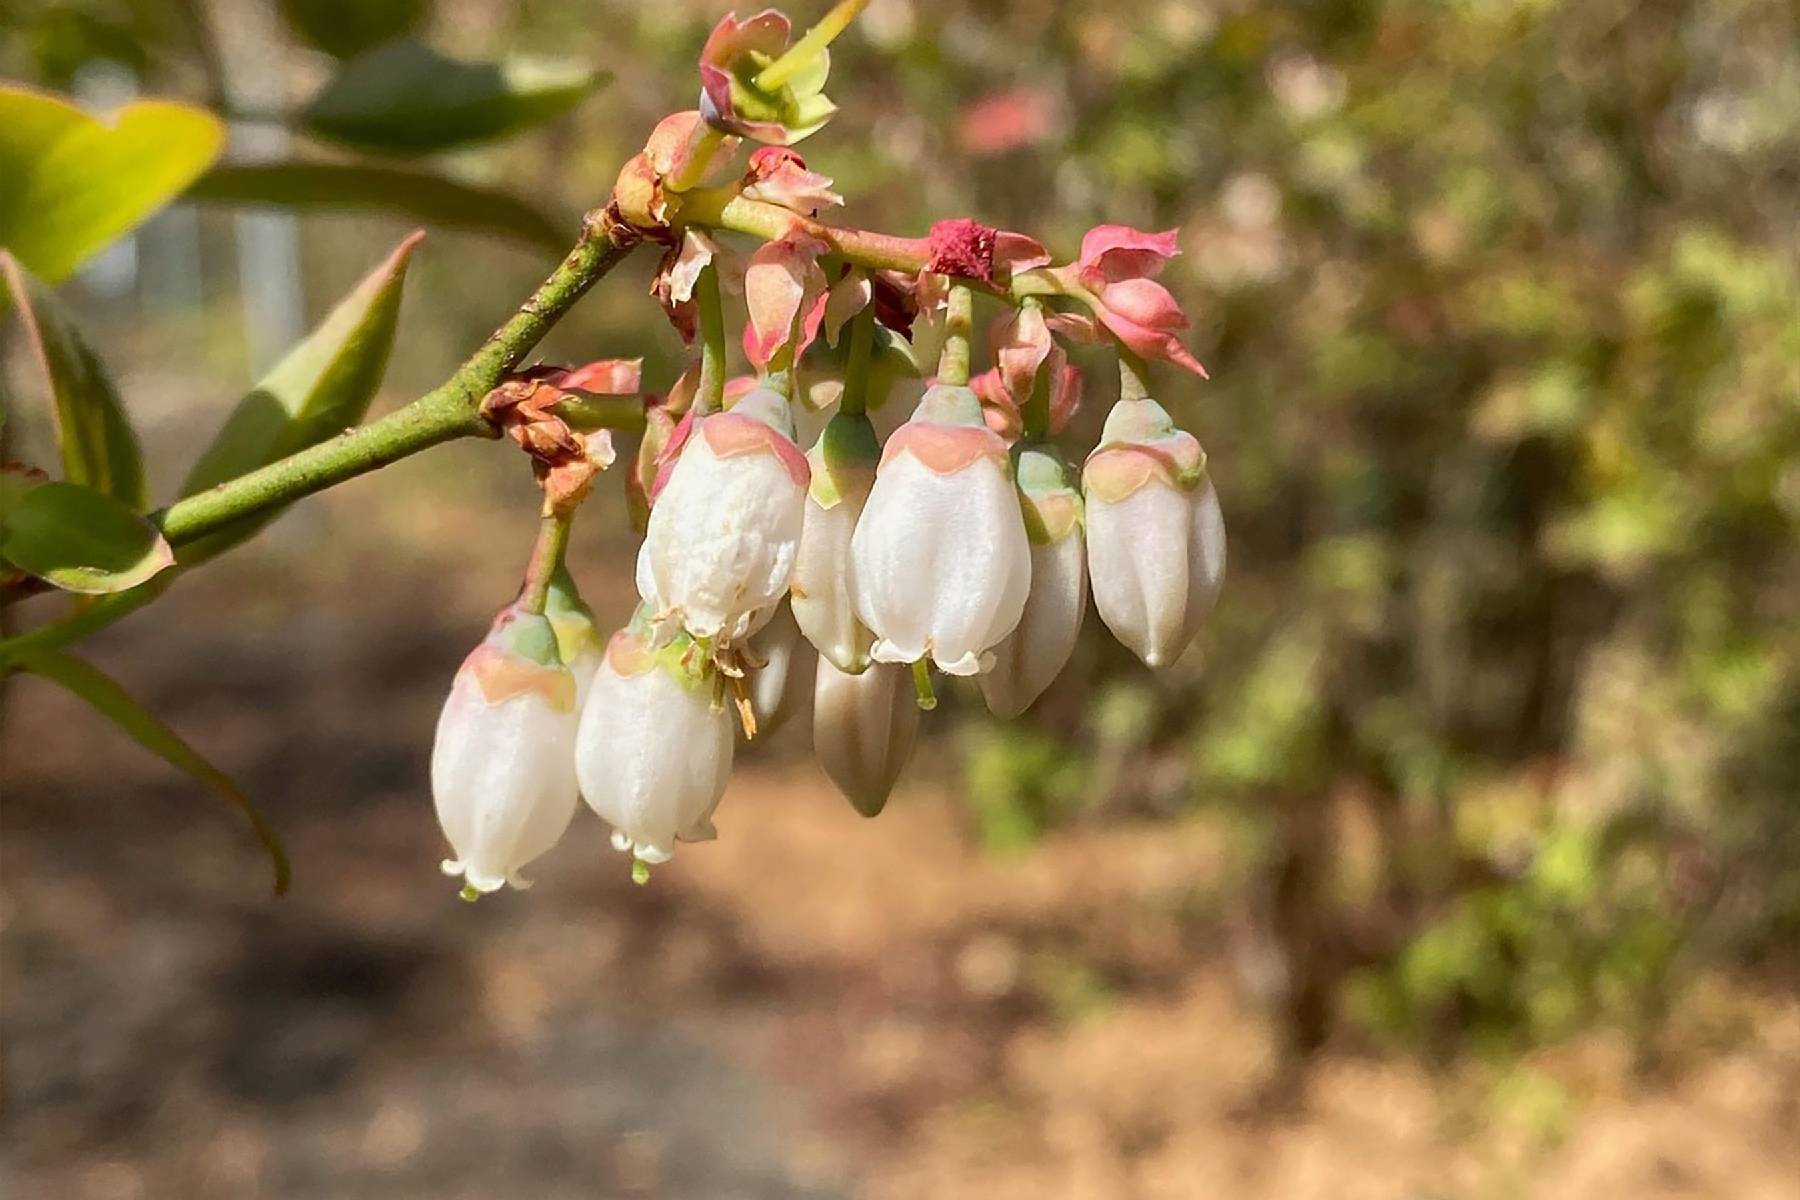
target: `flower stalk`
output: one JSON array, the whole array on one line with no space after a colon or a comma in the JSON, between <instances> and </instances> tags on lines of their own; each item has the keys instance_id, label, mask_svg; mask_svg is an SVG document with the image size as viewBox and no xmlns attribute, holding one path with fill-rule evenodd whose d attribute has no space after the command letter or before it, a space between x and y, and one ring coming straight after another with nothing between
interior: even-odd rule
<instances>
[{"instance_id":1,"label":"flower stalk","mask_svg":"<svg viewBox=\"0 0 1800 1200\"><path fill-rule=\"evenodd\" d=\"M849 415L865 414L869 388L874 337L875 315L874 304L866 304L852 319L848 352L839 411Z\"/></svg>"},{"instance_id":2,"label":"flower stalk","mask_svg":"<svg viewBox=\"0 0 1800 1200\"><path fill-rule=\"evenodd\" d=\"M973 311L973 298L971 289L964 283L958 282L950 286L946 319L946 334L938 371L938 382L956 386L968 385L971 373L971 342Z\"/></svg>"},{"instance_id":3,"label":"flower stalk","mask_svg":"<svg viewBox=\"0 0 1800 1200\"><path fill-rule=\"evenodd\" d=\"M525 574L518 603L521 610L529 614L543 615L552 582L562 565L571 530L573 514L569 512L552 512L544 515L541 519L538 533Z\"/></svg>"},{"instance_id":4,"label":"flower stalk","mask_svg":"<svg viewBox=\"0 0 1800 1200\"><path fill-rule=\"evenodd\" d=\"M697 414L701 415L722 410L727 367L725 332L719 281L716 264L710 264L701 271L695 283L694 294L697 310L701 349L700 376L694 404Z\"/></svg>"}]
</instances>

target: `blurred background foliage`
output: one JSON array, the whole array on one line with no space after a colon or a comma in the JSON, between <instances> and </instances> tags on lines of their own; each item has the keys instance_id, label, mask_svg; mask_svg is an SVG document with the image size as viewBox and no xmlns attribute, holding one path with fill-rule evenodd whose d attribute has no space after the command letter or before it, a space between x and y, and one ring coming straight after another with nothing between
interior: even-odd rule
<instances>
[{"instance_id":1,"label":"blurred background foliage","mask_svg":"<svg viewBox=\"0 0 1800 1200\"><path fill-rule=\"evenodd\" d=\"M1072 666L1025 723L990 724L966 695L949 704L973 835L994 854L1022 854L1070 823L1215 821L1228 834L1232 867L1196 901L1244 931L1246 977L1277 1013L1292 1065L1336 1035L1420 1050L1508 1055L1598 1024L1626 1030L1646 1056L1679 990L1706 972L1755 972L1795 986L1800 910L1800 12L1784 0L1227 0L1182 2L877 0L833 55L838 117L802 149L850 197L845 221L910 233L958 212L1037 234L1066 256L1092 223L1180 228L1185 255L1170 272L1213 382L1161 375L1162 399L1208 448L1231 536L1231 569L1218 613L1193 654L1151 677L1093 622ZM524 203L567 232L662 113L693 101L692 61L719 4L468 0L257 6L182 0L12 0L0 14L0 71L97 103L135 92L188 97L234 115L238 158L356 163L404 152L417 169ZM167 369L244 375L273 309L246 294L271 283L225 211L171 212L140 236L138 269L82 277L120 348ZM451 235L422 257L390 383L428 387L522 295L557 251L475 201L466 222L502 236ZM553 55L571 67L491 66L542 82L547 110L497 112L471 145L400 120L398 136L330 118L361 53L414 63L435 52L498 65L505 55ZM339 292L404 226L359 202L298 224L292 272L272 281L316 302ZM652 304L631 299L648 265L587 302L552 345L645 356L652 388L677 370L680 348ZM1097 369L1071 445L1092 437L1116 385ZM415 197L363 194L373 205L419 212ZM558 113L529 137L487 140Z\"/></svg>"}]
</instances>

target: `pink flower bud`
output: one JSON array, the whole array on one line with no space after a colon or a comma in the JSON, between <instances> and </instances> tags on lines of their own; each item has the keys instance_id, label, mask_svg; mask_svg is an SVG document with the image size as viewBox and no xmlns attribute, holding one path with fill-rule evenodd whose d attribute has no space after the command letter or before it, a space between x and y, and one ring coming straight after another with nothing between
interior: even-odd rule
<instances>
[{"instance_id":1,"label":"pink flower bud","mask_svg":"<svg viewBox=\"0 0 1800 1200\"><path fill-rule=\"evenodd\" d=\"M1084 236L1078 261L1050 273L1076 294L1086 293L1099 321L1130 349L1141 356L1168 360L1205 378L1206 371L1175 335L1188 327L1188 320L1171 293L1154 279L1179 251L1174 230L1150 234L1121 225L1097 225Z\"/></svg>"},{"instance_id":2,"label":"pink flower bud","mask_svg":"<svg viewBox=\"0 0 1800 1200\"><path fill-rule=\"evenodd\" d=\"M908 671L902 666L879 663L856 675L841 672L822 656L818 661L814 697L813 738L816 757L833 782L862 816L874 817L882 810L914 746L920 717Z\"/></svg>"},{"instance_id":3,"label":"pink flower bud","mask_svg":"<svg viewBox=\"0 0 1800 1200\"><path fill-rule=\"evenodd\" d=\"M462 663L438 722L431 760L432 789L437 815L456 856L442 864L446 874L461 875L469 887L485 894L506 885L528 886L518 872L557 843L575 813L577 794L573 755L577 724L576 680L559 658L555 634L548 619L510 607L500 613L486 639Z\"/></svg>"},{"instance_id":4,"label":"pink flower bud","mask_svg":"<svg viewBox=\"0 0 1800 1200\"><path fill-rule=\"evenodd\" d=\"M778 351L791 344L796 362L819 332L827 296L826 279L816 260L826 250L825 244L802 234L765 243L752 254L744 276L745 301L749 317L742 340L747 359L760 369L767 367Z\"/></svg>"},{"instance_id":5,"label":"pink flower bud","mask_svg":"<svg viewBox=\"0 0 1800 1200\"><path fill-rule=\"evenodd\" d=\"M767 389L752 392L728 411L699 417L653 503L645 545L649 579L639 581L644 600L652 604L658 625L674 620L696 637L731 641L747 635L761 611L770 608L787 592L802 524L808 475L807 462L792 441L793 425L786 399Z\"/></svg>"},{"instance_id":6,"label":"pink flower bud","mask_svg":"<svg viewBox=\"0 0 1800 1200\"><path fill-rule=\"evenodd\" d=\"M853 587L852 539L874 482L881 449L867 416L840 414L833 417L808 456L811 473L803 527L790 588L792 609L800 630L818 651L843 671L855 673L867 668L873 635L857 616Z\"/></svg>"},{"instance_id":7,"label":"pink flower bud","mask_svg":"<svg viewBox=\"0 0 1800 1200\"><path fill-rule=\"evenodd\" d=\"M991 649L1017 626L1030 586L1030 551L1004 441L984 426L979 400L968 387L937 385L928 391L910 420L888 439L874 485L852 539L852 589L859 617L877 635L870 656L877 662L909 663L928 657L947 674L973 675L992 664Z\"/></svg>"},{"instance_id":8,"label":"pink flower bud","mask_svg":"<svg viewBox=\"0 0 1800 1200\"><path fill-rule=\"evenodd\" d=\"M1172 664L1191 642L1216 597L1225 567L1225 534L1217 497L1206 471L1206 457L1194 437L1176 428L1164 409L1153 400L1119 400L1107 418L1100 446L1088 457L1083 474L1091 582L1098 612L1117 638L1153 668Z\"/></svg>"},{"instance_id":9,"label":"pink flower bud","mask_svg":"<svg viewBox=\"0 0 1800 1200\"><path fill-rule=\"evenodd\" d=\"M1086 608L1088 584L1082 524L1082 498L1071 480L1072 472L1056 451L1045 446L1026 446L1018 451L1016 471L1031 548L1031 589L1017 628L994 649L995 667L977 679L991 712L1008 719L1025 711L1061 672L1074 650Z\"/></svg>"},{"instance_id":10,"label":"pink flower bud","mask_svg":"<svg viewBox=\"0 0 1800 1200\"><path fill-rule=\"evenodd\" d=\"M765 146L752 153L744 180L743 198L777 204L806 216L814 216L821 207L843 205L843 197L832 190L832 179L807 169L803 158L793 150L780 146Z\"/></svg>"},{"instance_id":11,"label":"pink flower bud","mask_svg":"<svg viewBox=\"0 0 1800 1200\"><path fill-rule=\"evenodd\" d=\"M710 817L726 787L733 753L732 721L726 708L714 705L714 674L697 646L684 637L654 649L645 634L628 629L613 635L582 711L573 756L581 793L590 807L613 827L613 845L649 864L667 861L677 841L701 841L715 836Z\"/></svg>"}]
</instances>

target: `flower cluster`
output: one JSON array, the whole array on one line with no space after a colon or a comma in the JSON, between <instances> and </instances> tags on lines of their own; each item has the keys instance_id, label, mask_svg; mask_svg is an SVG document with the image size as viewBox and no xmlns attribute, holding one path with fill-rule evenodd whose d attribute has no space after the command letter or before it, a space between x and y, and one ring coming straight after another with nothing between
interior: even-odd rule
<instances>
[{"instance_id":1,"label":"flower cluster","mask_svg":"<svg viewBox=\"0 0 1800 1200\"><path fill-rule=\"evenodd\" d=\"M1061 267L1032 239L965 220L939 222L925 239L899 239L822 225L816 215L841 198L788 147L826 120L824 41L811 33L791 47L787 19L766 13L722 22L702 56L702 109L665 120L615 193L615 208L667 248L652 291L699 361L662 397L644 397L644 435L625 482L643 538L635 572L640 603L627 626L603 641L561 563L571 512L612 453L574 430L582 391L614 394L636 384L635 365L524 372L496 394L495 422L534 455L546 493L546 521L522 591L459 672L438 728L432 779L439 814L470 896L500 887L559 838L582 799L607 822L640 879L681 841L710 839L737 743L809 710L820 765L862 815L881 812L912 750L923 710L935 705L931 672L972 679L992 712L1008 719L1028 710L1070 661L1090 599L1116 637L1152 668L1172 664L1193 641L1221 583L1226 548L1220 510L1199 443L1145 393L1145 358L1205 373L1177 336L1187 320L1157 275L1176 252L1174 236L1101 225ZM1123 389L1079 472L1057 449L1084 391L1063 341L1116 344ZM754 374L728 380L720 285L743 298L742 356ZM734 186L697 190L741 136L766 143ZM972 308L977 290L1003 304L987 340L992 367L973 372ZM721 235L734 231L762 237L747 254Z\"/></svg>"}]
</instances>

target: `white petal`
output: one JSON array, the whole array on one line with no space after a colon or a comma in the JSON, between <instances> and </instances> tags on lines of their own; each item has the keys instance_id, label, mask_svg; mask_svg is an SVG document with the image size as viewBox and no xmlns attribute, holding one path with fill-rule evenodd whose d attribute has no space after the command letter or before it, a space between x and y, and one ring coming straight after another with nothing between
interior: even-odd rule
<instances>
[{"instance_id":1,"label":"white petal","mask_svg":"<svg viewBox=\"0 0 1800 1200\"><path fill-rule=\"evenodd\" d=\"M779 600L788 588L803 518L805 491L773 453L741 453L722 459L715 456L703 435L697 432L688 442L652 512L646 540L650 579L640 583L640 593L655 593L658 612L671 612L695 636L741 635L750 614Z\"/></svg>"},{"instance_id":2,"label":"white petal","mask_svg":"<svg viewBox=\"0 0 1800 1200\"><path fill-rule=\"evenodd\" d=\"M866 663L871 636L856 614L852 581L854 566L851 550L852 539L863 507L863 497L852 492L828 510L808 499L790 587L794 617L808 641L842 670L850 670Z\"/></svg>"},{"instance_id":3,"label":"white petal","mask_svg":"<svg viewBox=\"0 0 1800 1200\"><path fill-rule=\"evenodd\" d=\"M1217 595L1224 568L1224 531L1216 495L1209 479L1189 493L1154 479L1115 504L1090 495L1087 511L1088 555L1093 594L1100 615L1118 639L1152 667L1173 664L1193 639Z\"/></svg>"},{"instance_id":4,"label":"white petal","mask_svg":"<svg viewBox=\"0 0 1800 1200\"><path fill-rule=\"evenodd\" d=\"M659 667L625 678L606 663L600 668L581 718L574 759L582 794L593 809L616 829L615 846L622 837L647 863L665 860L678 834L707 819L724 791L732 756L732 726L725 710L714 711L708 689L690 689Z\"/></svg>"},{"instance_id":5,"label":"white petal","mask_svg":"<svg viewBox=\"0 0 1800 1200\"><path fill-rule=\"evenodd\" d=\"M573 758L577 714L558 711L536 692L522 692L494 705L487 703L473 675L461 672L440 717L430 765L435 808L467 881L481 891L491 891L555 844L574 815L577 797Z\"/></svg>"},{"instance_id":6,"label":"white petal","mask_svg":"<svg viewBox=\"0 0 1800 1200\"><path fill-rule=\"evenodd\" d=\"M875 664L859 675L844 674L822 656L818 662L814 696L814 749L822 768L859 812L871 817L881 810L912 751L919 723L919 711L907 667Z\"/></svg>"},{"instance_id":7,"label":"white petal","mask_svg":"<svg viewBox=\"0 0 1800 1200\"><path fill-rule=\"evenodd\" d=\"M912 661L928 653L943 671L959 674L974 673L984 653L1017 626L1030 586L1030 549L1013 483L994 461L982 458L951 474L939 475L907 453L900 453L882 468L852 539L853 591L859 616L886 646L876 657L884 661Z\"/></svg>"},{"instance_id":8,"label":"white petal","mask_svg":"<svg viewBox=\"0 0 1800 1200\"><path fill-rule=\"evenodd\" d=\"M764 660L764 665L753 670L750 691L759 739L772 734L810 701L813 684L812 672L815 655L803 637L788 604L776 605L773 618L752 640L751 649ZM702 840L683 836L685 840Z\"/></svg>"},{"instance_id":9,"label":"white petal","mask_svg":"<svg viewBox=\"0 0 1800 1200\"><path fill-rule=\"evenodd\" d=\"M1057 542L1032 544L1031 591L1018 627L994 649L995 666L978 680L991 712L1006 719L1027 710L1064 668L1075 648L1085 611L1087 598L1087 568L1085 546L1078 526Z\"/></svg>"}]
</instances>

